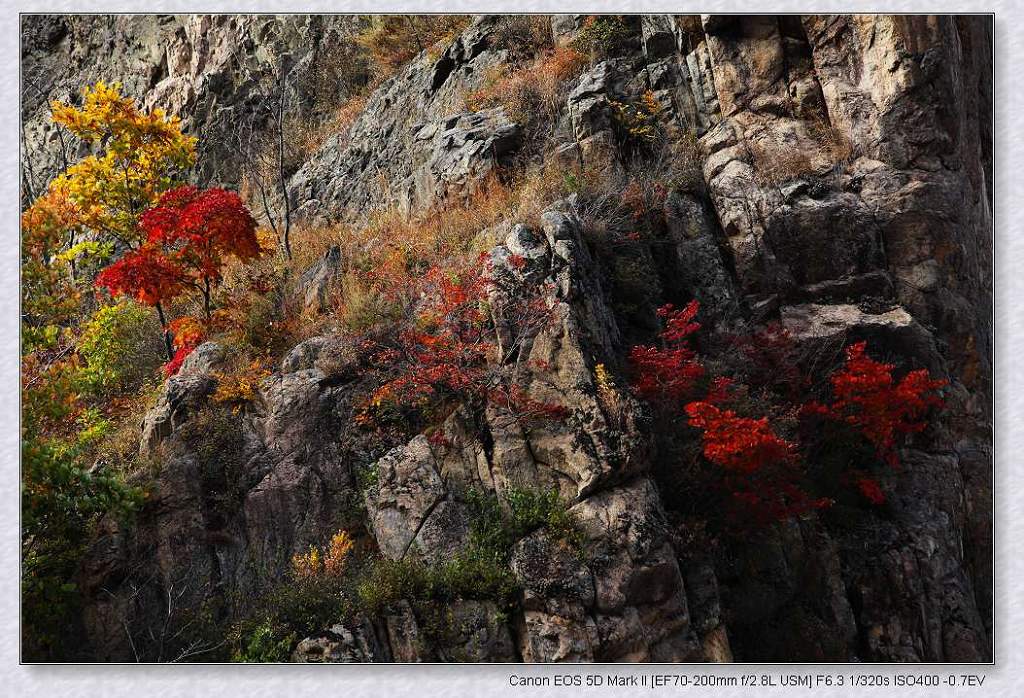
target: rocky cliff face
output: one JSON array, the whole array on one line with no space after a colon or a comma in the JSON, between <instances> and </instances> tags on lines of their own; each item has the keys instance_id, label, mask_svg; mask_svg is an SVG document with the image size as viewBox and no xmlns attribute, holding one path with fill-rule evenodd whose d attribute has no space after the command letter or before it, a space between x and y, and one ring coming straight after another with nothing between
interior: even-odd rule
<instances>
[{"instance_id":1,"label":"rocky cliff face","mask_svg":"<svg viewBox=\"0 0 1024 698\"><path fill-rule=\"evenodd\" d=\"M351 422L361 373L333 337L317 337L294 348L260 388L256 404L199 441L190 427L213 386L219 348L209 343L191 356L144 422L142 450L163 460L152 497L131 529L105 522L83 571L87 626L97 659L125 659L140 651L145 627L216 596L224 624L243 611L246 599L286 572L290 557L341 528L364 529L386 559L444 560L466 543L468 487L497 494L531 483L559 489L583 529L582 551L573 555L540 530L517 542L509 565L520 592L510 615L484 600L453 601L445 608L453 631L439 638L409 603L357 622L341 621L296 645L296 661L772 661L983 661L991 658L991 23L987 17L758 16L632 17L622 51L587 68L558 109L547 157L627 168L630 160L615 133L614 105L654 96L664 129L693 138L701 180L673 188L663 202L668 242L642 259L663 294L699 299L707 326L722 332L778 320L806 348L864 337L951 381L942 423L902 454L903 468L887 477L888 506L849 525L814 513L713 553L683 536L658 473L661 444L629 391L597 380L596 365L618 366L638 328L608 274L609 260L589 242L580 202L574 196L550 206L538 222L506 220L488 257L512 294L542 288L553 319L524 349L530 393L568 409L568 418L527 432L497 408L479 414L457 409L440 427L443 438L420 436L389 450L361 436ZM439 55L426 51L376 90L347 134L328 139L291 177L288 188L302 220L356 221L383 206L421 212L494 170L524 148L524 128L500 108L467 112L462 96L510 56L495 40L495 18L479 18ZM182 115L198 134L230 127L250 93L284 54L309 63L345 20L320 18L28 18L24 27L26 67L50 71L58 92L99 77L127 79L129 90ZM37 150L54 146L42 106L26 86L26 137ZM579 17L553 17L555 41L566 42L582 29ZM199 177L232 181L227 155ZM374 482L356 482L365 464L374 464Z\"/></svg>"}]
</instances>

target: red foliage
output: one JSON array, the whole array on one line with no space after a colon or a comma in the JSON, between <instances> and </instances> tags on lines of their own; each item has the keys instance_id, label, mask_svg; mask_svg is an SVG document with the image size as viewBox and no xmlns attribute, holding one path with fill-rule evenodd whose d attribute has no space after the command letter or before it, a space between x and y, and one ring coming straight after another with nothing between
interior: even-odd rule
<instances>
[{"instance_id":1,"label":"red foliage","mask_svg":"<svg viewBox=\"0 0 1024 698\"><path fill-rule=\"evenodd\" d=\"M806 412L815 413L848 424L860 431L873 446L881 459L891 466L898 466L897 449L900 437L925 430L927 424L925 417L932 408L941 406L943 402L937 391L948 382L941 380L932 380L925 369L913 370L896 383L892 375L893 365L875 361L866 354L866 342L860 342L847 347L845 365L831 377L834 402L825 406L813 404L807 406Z\"/></svg>"},{"instance_id":2,"label":"red foliage","mask_svg":"<svg viewBox=\"0 0 1024 698\"><path fill-rule=\"evenodd\" d=\"M879 506L885 503L886 497L878 482L874 478L862 477L856 480L856 485L860 493L873 505Z\"/></svg>"},{"instance_id":3,"label":"red foliage","mask_svg":"<svg viewBox=\"0 0 1024 698\"><path fill-rule=\"evenodd\" d=\"M638 345L632 348L629 356L633 374L632 388L639 396L647 400L665 405L679 404L691 395L695 384L704 374L704 369L695 352L688 344L689 337L700 328L700 324L693 321L699 309L698 301L691 301L683 310L676 310L670 303L658 309L658 315L664 319L665 325L659 335L664 347Z\"/></svg>"},{"instance_id":4,"label":"red foliage","mask_svg":"<svg viewBox=\"0 0 1024 698\"><path fill-rule=\"evenodd\" d=\"M923 430L929 410L942 404L937 392L946 382L931 379L925 370L912 371L898 381L893 380L891 364L880 363L867 356L864 341L847 348L845 365L831 377L834 398L830 404L811 403L799 405L808 382L797 368L796 346L783 328L770 327L754 335L731 341L744 361L733 369L750 384L739 383L732 377L720 376L713 379L704 399L684 405L689 425L700 431L702 458L718 468L715 477L728 494L729 520L765 524L831 505L831 499L812 497L805 488L803 445L779 437L767 418L744 417L726 406L744 405L767 410L772 414L791 415L796 411L846 424L862 434L883 461L896 466L896 449L900 437ZM703 376L704 366L687 341L701 325L694 321L698 306L695 301L680 311L668 305L658 311L666 325L659 335L663 346L633 346L630 356L634 373L633 387L638 396L672 407L690 397L697 381ZM840 478L875 507L885 503L885 494L875 479L853 470ZM759 402L744 401L750 387L769 389L758 394Z\"/></svg>"},{"instance_id":5,"label":"red foliage","mask_svg":"<svg viewBox=\"0 0 1024 698\"><path fill-rule=\"evenodd\" d=\"M480 302L485 292L485 280L481 274L470 274L454 277L435 269L427 274L428 294L417 315L414 328L398 332L396 347L383 347L374 357L383 366L399 364L400 374L377 389L371 399L376 404L387 402L409 405L421 405L437 397L460 395L470 399L480 397L485 386L483 374L487 354L494 348L488 335Z\"/></svg>"},{"instance_id":6,"label":"red foliage","mask_svg":"<svg viewBox=\"0 0 1024 698\"><path fill-rule=\"evenodd\" d=\"M484 309L488 291L495 288L485 265L483 271L460 269L457 273L434 268L425 275L421 288L422 300L407 327L397 332L391 345L370 345L364 348L371 352L372 361L383 380L370 399L371 408L388 406L421 410L446 401L460 401L480 404L486 402L506 408L522 423L565 418L568 412L564 407L532 399L501 365L505 357L498 356L495 332ZM521 348L525 335L537 331L548 311L538 297L515 298L509 314L518 331L509 338L511 344ZM505 354L514 348L505 346Z\"/></svg>"},{"instance_id":7,"label":"red foliage","mask_svg":"<svg viewBox=\"0 0 1024 698\"><path fill-rule=\"evenodd\" d=\"M690 425L702 431L703 454L707 460L729 471L749 475L775 463L792 462L795 456L795 445L775 435L766 418L754 419L737 416L732 410L722 410L707 402L690 402L685 408Z\"/></svg>"},{"instance_id":8,"label":"red foliage","mask_svg":"<svg viewBox=\"0 0 1024 698\"><path fill-rule=\"evenodd\" d=\"M690 425L702 431L703 456L710 462L722 468L724 484L730 495L730 520L736 522L751 520L761 526L831 505L830 499L811 497L801 485L802 474L796 445L778 436L765 418L756 419L738 416L732 410L723 410L706 401L689 403L685 408Z\"/></svg>"},{"instance_id":9,"label":"red foliage","mask_svg":"<svg viewBox=\"0 0 1024 698\"><path fill-rule=\"evenodd\" d=\"M243 261L259 257L262 252L256 236L256 222L236 193L217 188L201 190L193 186L182 186L166 192L157 205L143 213L140 222L150 244L162 246L173 260L196 281L219 281L226 256L232 255Z\"/></svg>"},{"instance_id":10,"label":"red foliage","mask_svg":"<svg viewBox=\"0 0 1024 698\"><path fill-rule=\"evenodd\" d=\"M156 305L177 296L184 288L182 271L177 265L161 253L159 249L152 245L144 245L141 249L128 251L119 259L101 271L96 277L95 284L108 289L113 296L128 295L145 304Z\"/></svg>"},{"instance_id":11,"label":"red foliage","mask_svg":"<svg viewBox=\"0 0 1024 698\"><path fill-rule=\"evenodd\" d=\"M164 364L163 369L165 376L169 377L176 374L189 354L205 340L205 332L201 324L195 318L184 316L169 323L168 329L173 335L173 345L175 352L171 360Z\"/></svg>"}]
</instances>

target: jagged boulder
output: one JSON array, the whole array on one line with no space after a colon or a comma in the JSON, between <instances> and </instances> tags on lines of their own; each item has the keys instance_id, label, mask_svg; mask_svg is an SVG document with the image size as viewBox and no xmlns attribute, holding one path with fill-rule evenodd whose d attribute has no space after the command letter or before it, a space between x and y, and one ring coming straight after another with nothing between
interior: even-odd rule
<instances>
[{"instance_id":1,"label":"jagged boulder","mask_svg":"<svg viewBox=\"0 0 1024 698\"><path fill-rule=\"evenodd\" d=\"M219 361L223 350L215 343L206 342L195 349L184 361L176 374L169 379L155 406L146 415L143 421L140 440L140 452L143 457L151 457L161 442L171 435L174 430L182 425L216 387L216 382L211 374Z\"/></svg>"},{"instance_id":2,"label":"jagged boulder","mask_svg":"<svg viewBox=\"0 0 1024 698\"><path fill-rule=\"evenodd\" d=\"M496 17L479 18L437 58L425 52L374 92L344 139L333 137L293 175L288 186L291 198L298 203L296 217L314 222L363 218L372 207L396 207L407 214L422 211L473 185L516 150L521 143L521 129L498 108L472 113L464 111L463 94L477 88L489 68L501 64L505 53L487 50L493 39Z\"/></svg>"},{"instance_id":3,"label":"jagged boulder","mask_svg":"<svg viewBox=\"0 0 1024 698\"><path fill-rule=\"evenodd\" d=\"M292 654L291 661L295 663L359 663L392 661L387 645L381 643L372 624L364 619L352 628L342 624L336 624L320 635L301 639Z\"/></svg>"}]
</instances>

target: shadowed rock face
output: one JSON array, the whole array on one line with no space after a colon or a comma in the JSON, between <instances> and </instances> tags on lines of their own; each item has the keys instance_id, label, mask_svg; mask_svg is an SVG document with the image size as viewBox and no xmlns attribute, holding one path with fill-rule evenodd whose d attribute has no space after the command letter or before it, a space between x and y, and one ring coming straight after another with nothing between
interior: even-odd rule
<instances>
[{"instance_id":1,"label":"shadowed rock face","mask_svg":"<svg viewBox=\"0 0 1024 698\"><path fill-rule=\"evenodd\" d=\"M87 626L97 659L132 659L124 618L138 636L160 618L171 592L181 605L242 598L284 574L291 556L343 527L364 527L388 559L444 560L466 543L469 511L460 493L470 488L499 493L524 484L558 488L583 529L582 554L570 554L540 531L517 542L509 567L522 592L511 615L481 601L452 603L453 632L437 638L411 604L301 640L294 661L730 661L985 661L991 658L991 23L989 17L757 16L642 16L623 54L591 66L569 93L551 150L587 162L622 161L610 105L651 92L668 132L694 134L705 190L673 189L664 201L669 251L644 262L688 297L699 298L706 327L724 331L779 320L804 347L862 338L950 380L947 414L887 478L887 510L847 526L813 514L711 558L675 536L654 468L658 446L634 397L618 386L598 388L596 364L620 365L637 318L624 316L604 258L589 244L575 199L558 202L532 227L510 219L489 257L506 290L492 298L500 338L506 295L542 283L553 319L523 351L532 362L525 384L533 397L568 407L567 419L526 432L507 414L457 409L440 428L442 447L422 435L392 449L362 440L350 423L360 376L331 337L316 338L294 348L261 387L257 403L221 426L233 458L212 462L192 429L215 379L216 347L197 350L145 421L143 449L163 459L154 497L130 531L104 521L83 573ZM465 114L461 95L509 56L494 47L495 18L480 18L438 55L422 54L373 93L345 138L330 138L297 169L288 186L298 216L311 222L360 220L378 206L420 212L486 175L522 147L522 129L499 108ZM343 18L31 18L24 22L25 65L50 71L66 94L88 79L123 77L127 90L181 114L195 132L230 126L250 91L282 54L301 57L343 30ZM54 146L41 102L26 92L27 142L40 149ZM310 271L303 290L310 305L319 303L334 261L329 255ZM563 45L584 25L579 16L553 19L553 35ZM377 481L360 491L354 468L376 462ZM231 181L229 164L200 172L200 179ZM207 496L211 484L231 489L227 503ZM226 623L243 608L220 605Z\"/></svg>"}]
</instances>

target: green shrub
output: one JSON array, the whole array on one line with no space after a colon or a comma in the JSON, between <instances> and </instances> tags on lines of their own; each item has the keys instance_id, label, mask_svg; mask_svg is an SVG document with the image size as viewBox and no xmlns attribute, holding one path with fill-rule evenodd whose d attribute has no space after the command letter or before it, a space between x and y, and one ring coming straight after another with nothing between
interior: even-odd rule
<instances>
[{"instance_id":1,"label":"green shrub","mask_svg":"<svg viewBox=\"0 0 1024 698\"><path fill-rule=\"evenodd\" d=\"M270 663L288 661L291 651L297 640L295 633L288 633L282 637L271 625L270 621L265 621L253 629L250 633L241 639L242 646L232 656L232 661L242 663Z\"/></svg>"},{"instance_id":2,"label":"green shrub","mask_svg":"<svg viewBox=\"0 0 1024 698\"><path fill-rule=\"evenodd\" d=\"M544 490L511 488L505 495L511 509L514 529L520 538L539 528L545 528L552 539L565 542L578 549L583 545L583 534L576 519L569 511L566 502L560 496L557 489Z\"/></svg>"},{"instance_id":3,"label":"green shrub","mask_svg":"<svg viewBox=\"0 0 1024 698\"><path fill-rule=\"evenodd\" d=\"M164 358L160 327L150 310L130 300L126 300L116 304L101 307L84 327L78 349L82 362L82 382L98 396L112 396L138 390L146 380L153 377Z\"/></svg>"},{"instance_id":4,"label":"green shrub","mask_svg":"<svg viewBox=\"0 0 1024 698\"><path fill-rule=\"evenodd\" d=\"M592 16L587 19L573 40L572 45L578 51L589 54L595 58L603 58L616 54L627 44L630 34L629 29L619 16Z\"/></svg>"},{"instance_id":5,"label":"green shrub","mask_svg":"<svg viewBox=\"0 0 1024 698\"><path fill-rule=\"evenodd\" d=\"M509 511L503 512L498 499L493 495L469 489L464 496L471 515L470 534L466 546L446 561L435 565L428 565L419 560L379 560L371 565L369 572L356 588L360 609L375 615L402 600L422 604L466 599L493 600L503 607L510 603L517 589L509 564L514 546L521 538L541 528L546 528L553 539L564 541L578 549L582 547L582 533L557 491L511 488L505 493Z\"/></svg>"}]
</instances>

